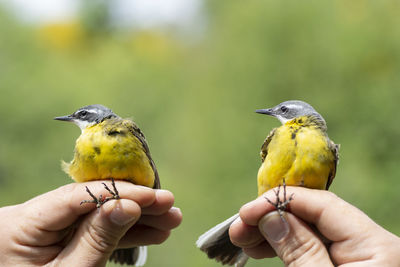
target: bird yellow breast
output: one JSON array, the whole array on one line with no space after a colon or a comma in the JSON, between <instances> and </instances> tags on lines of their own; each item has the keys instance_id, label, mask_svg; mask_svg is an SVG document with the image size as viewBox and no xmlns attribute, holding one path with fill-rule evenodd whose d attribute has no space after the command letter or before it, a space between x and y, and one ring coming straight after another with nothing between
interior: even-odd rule
<instances>
[{"instance_id":1,"label":"bird yellow breast","mask_svg":"<svg viewBox=\"0 0 400 267\"><path fill-rule=\"evenodd\" d=\"M74 158L71 163L64 165L64 169L76 182L82 182L91 180L106 179L114 178L128 180L136 184L153 187L155 176L147 156L140 141L121 124L115 125L115 134L110 134L110 130L106 131L105 128L114 127L113 125L108 125L114 120L107 120L85 129L76 142Z\"/></svg>"},{"instance_id":2,"label":"bird yellow breast","mask_svg":"<svg viewBox=\"0 0 400 267\"><path fill-rule=\"evenodd\" d=\"M297 123L296 121L290 121L278 128L268 146L267 155L258 172L258 194L260 195L271 188L275 187L282 183L284 178L287 185L298 186L303 186L316 189L325 189L330 173L334 167L334 156L329 148L326 134L317 127L313 126L305 126Z\"/></svg>"}]
</instances>

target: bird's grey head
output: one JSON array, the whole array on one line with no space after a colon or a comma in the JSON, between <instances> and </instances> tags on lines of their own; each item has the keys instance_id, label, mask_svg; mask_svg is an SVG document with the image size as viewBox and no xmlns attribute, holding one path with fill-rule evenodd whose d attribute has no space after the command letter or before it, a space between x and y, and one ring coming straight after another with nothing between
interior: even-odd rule
<instances>
[{"instance_id":1,"label":"bird's grey head","mask_svg":"<svg viewBox=\"0 0 400 267\"><path fill-rule=\"evenodd\" d=\"M296 100L291 100L283 102L272 108L255 110L258 113L273 116L279 119L282 124L284 124L289 121L295 118L302 116L307 116L311 115L315 116L320 119L325 123L325 122L321 115L309 104L302 101Z\"/></svg>"},{"instance_id":2,"label":"bird's grey head","mask_svg":"<svg viewBox=\"0 0 400 267\"><path fill-rule=\"evenodd\" d=\"M110 109L102 105L95 104L93 105L89 105L81 108L74 112L73 114L54 118L55 120L66 121L72 122L79 126L81 130L83 130L88 127L101 122L106 119L114 117L119 117L113 113Z\"/></svg>"}]
</instances>

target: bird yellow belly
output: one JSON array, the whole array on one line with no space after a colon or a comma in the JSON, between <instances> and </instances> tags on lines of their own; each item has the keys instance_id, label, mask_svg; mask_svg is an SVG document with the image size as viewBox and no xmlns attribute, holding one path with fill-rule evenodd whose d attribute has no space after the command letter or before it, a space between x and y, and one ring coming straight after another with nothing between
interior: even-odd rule
<instances>
[{"instance_id":1,"label":"bird yellow belly","mask_svg":"<svg viewBox=\"0 0 400 267\"><path fill-rule=\"evenodd\" d=\"M124 130L118 131L113 134L104 130L106 121L87 128L86 128L76 142L74 159L69 164L65 164L64 169L75 181L80 182L103 179L110 179L110 178L127 180L139 185L153 187L155 178L154 172L144 150L141 142L133 134L124 133Z\"/></svg>"},{"instance_id":2,"label":"bird yellow belly","mask_svg":"<svg viewBox=\"0 0 400 267\"><path fill-rule=\"evenodd\" d=\"M287 123L277 129L272 139L269 144L267 155L258 172L258 194L260 195L268 190L281 184L284 178L287 185L296 186L302 186L317 189L326 189L327 182L331 172L334 167L334 156L329 148L326 135L314 127L304 127Z\"/></svg>"}]
</instances>

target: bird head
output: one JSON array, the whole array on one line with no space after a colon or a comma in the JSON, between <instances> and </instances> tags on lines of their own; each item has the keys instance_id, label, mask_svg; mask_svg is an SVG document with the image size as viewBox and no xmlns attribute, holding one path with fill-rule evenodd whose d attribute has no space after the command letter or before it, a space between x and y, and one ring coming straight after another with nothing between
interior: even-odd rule
<instances>
[{"instance_id":1,"label":"bird head","mask_svg":"<svg viewBox=\"0 0 400 267\"><path fill-rule=\"evenodd\" d=\"M113 113L110 109L102 105L94 104L95 105L90 105L80 108L76 111L70 115L58 117L53 118L56 120L72 122L79 126L82 131L88 127L101 122L106 119L114 117L119 117Z\"/></svg>"},{"instance_id":2,"label":"bird head","mask_svg":"<svg viewBox=\"0 0 400 267\"><path fill-rule=\"evenodd\" d=\"M312 115L317 117L325 122L321 115L310 105L308 103L298 100L290 100L281 103L272 108L256 110L256 113L269 115L277 118L283 124L289 121L298 117L304 116L308 116Z\"/></svg>"}]
</instances>

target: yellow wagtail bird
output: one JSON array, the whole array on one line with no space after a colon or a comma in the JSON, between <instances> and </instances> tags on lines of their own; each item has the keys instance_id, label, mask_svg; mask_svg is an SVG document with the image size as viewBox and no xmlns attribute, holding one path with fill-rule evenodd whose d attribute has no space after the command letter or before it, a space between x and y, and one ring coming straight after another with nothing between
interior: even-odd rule
<instances>
[{"instance_id":1,"label":"yellow wagtail bird","mask_svg":"<svg viewBox=\"0 0 400 267\"><path fill-rule=\"evenodd\" d=\"M105 198L101 197L97 198L86 188L93 200L85 200L80 203L96 203L98 208L107 201L111 199L119 199L118 191L115 186L114 179L126 180L135 184L157 189L160 188L160 183L158 173L155 165L151 157L149 149L145 137L137 125L131 119L123 119L115 114L108 108L101 105L89 105L79 109L71 115L54 118L58 120L72 122L79 126L82 132L76 142L74 158L70 163L63 162L63 169L68 174L77 182L84 182L93 180L112 179L113 190L110 189L103 183L106 189L110 192L112 196ZM110 260L123 264L141 266L145 263L147 256L147 247L135 247L137 248L119 249L115 250L111 255Z\"/></svg>"},{"instance_id":2,"label":"yellow wagtail bird","mask_svg":"<svg viewBox=\"0 0 400 267\"><path fill-rule=\"evenodd\" d=\"M283 125L272 130L262 145L261 154L262 163L259 169L257 179L259 196L270 189L285 184L292 186L301 186L309 188L327 190L335 177L339 146L335 144L328 138L326 122L320 114L310 105L301 101L294 100L281 103L273 108L257 110L257 113L269 115L278 118ZM235 215L214 227L199 237L196 244L201 250L207 253L208 257L229 265L244 266L247 261L248 257L242 250L231 243L229 236L229 227L240 214ZM273 203L281 214L291 199L279 200L279 190L277 203Z\"/></svg>"}]
</instances>

